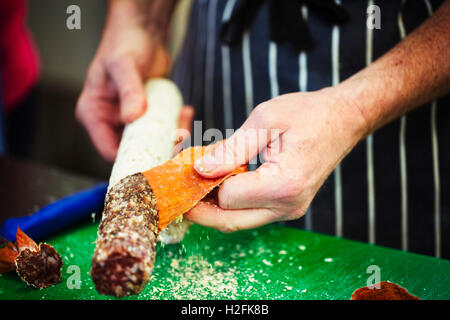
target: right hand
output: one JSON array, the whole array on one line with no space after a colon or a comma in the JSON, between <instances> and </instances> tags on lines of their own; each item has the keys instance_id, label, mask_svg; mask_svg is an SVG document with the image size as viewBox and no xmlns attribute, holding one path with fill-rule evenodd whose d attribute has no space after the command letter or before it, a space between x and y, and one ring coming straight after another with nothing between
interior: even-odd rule
<instances>
[{"instance_id":1,"label":"right hand","mask_svg":"<svg viewBox=\"0 0 450 320\"><path fill-rule=\"evenodd\" d=\"M157 39L150 34L148 29L137 19L120 19L121 23L112 21L107 25L98 50L89 68L82 93L79 98L76 109L76 117L86 129L94 145L105 160L113 162L116 156L124 124L132 122L146 110L146 97L143 84L145 78L151 77L164 76L169 67L169 57L166 51Z\"/></svg>"}]
</instances>

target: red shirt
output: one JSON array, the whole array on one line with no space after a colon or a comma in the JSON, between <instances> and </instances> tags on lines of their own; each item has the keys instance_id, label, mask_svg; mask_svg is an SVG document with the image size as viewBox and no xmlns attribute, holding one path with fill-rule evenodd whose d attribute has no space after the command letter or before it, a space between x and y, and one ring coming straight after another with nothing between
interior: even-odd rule
<instances>
[{"instance_id":1,"label":"red shirt","mask_svg":"<svg viewBox=\"0 0 450 320\"><path fill-rule=\"evenodd\" d=\"M37 80L39 72L39 64L36 50L26 26L26 8L25 1L21 0L0 0L0 59L1 83L6 111L12 110L35 84Z\"/></svg>"}]
</instances>

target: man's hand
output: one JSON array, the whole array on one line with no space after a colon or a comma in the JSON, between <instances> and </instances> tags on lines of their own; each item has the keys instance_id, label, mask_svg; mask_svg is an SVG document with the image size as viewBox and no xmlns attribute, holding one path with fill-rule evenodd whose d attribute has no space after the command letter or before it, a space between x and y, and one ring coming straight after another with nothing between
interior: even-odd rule
<instances>
[{"instance_id":1,"label":"man's hand","mask_svg":"<svg viewBox=\"0 0 450 320\"><path fill-rule=\"evenodd\" d=\"M338 90L330 88L310 93L296 93L283 95L257 106L243 125L234 135L213 149L210 156L205 156L195 164L195 169L203 176L209 178L222 176L255 157L260 151L264 162L256 171L238 174L226 180L220 188L218 194L219 208L206 203L200 203L187 214L186 218L203 225L216 228L224 232L229 232L257 227L275 221L296 219L304 215L314 196L327 177L341 160L364 135L366 126L365 121L355 106L346 103Z\"/></svg>"},{"instance_id":2,"label":"man's hand","mask_svg":"<svg viewBox=\"0 0 450 320\"><path fill-rule=\"evenodd\" d=\"M216 177L224 175L240 165L246 163L262 151L263 158L266 162L254 172L243 173L230 178L223 183L218 193L219 207L201 203L185 216L195 222L227 232L256 227L273 221L295 219L304 214L317 191L336 166L360 139L392 120L417 107L450 91L450 39L448 35L450 28L450 0L446 0L435 14L395 47L371 65L335 87L309 93L296 93L284 95L257 106L243 125L234 135L213 149L214 153L199 160L195 167L198 173L206 177ZM256 129L270 130L258 134Z\"/></svg>"},{"instance_id":3,"label":"man's hand","mask_svg":"<svg viewBox=\"0 0 450 320\"><path fill-rule=\"evenodd\" d=\"M111 1L107 24L98 50L89 68L84 87L77 104L76 116L88 132L92 141L100 153L106 160L111 161L115 159L120 140L121 134L124 124L131 122L144 113L146 106L146 98L143 85L144 80L151 76L163 76L169 68L169 57L161 45L162 37L154 27L150 26L148 19L149 4L144 1L126 1L116 0Z\"/></svg>"}]
</instances>

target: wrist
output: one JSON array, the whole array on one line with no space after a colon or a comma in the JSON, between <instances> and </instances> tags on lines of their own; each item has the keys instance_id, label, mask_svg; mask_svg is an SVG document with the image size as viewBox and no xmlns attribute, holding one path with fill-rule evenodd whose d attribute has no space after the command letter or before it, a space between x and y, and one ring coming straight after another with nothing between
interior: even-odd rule
<instances>
[{"instance_id":1,"label":"wrist","mask_svg":"<svg viewBox=\"0 0 450 320\"><path fill-rule=\"evenodd\" d=\"M172 16L176 6L179 0L154 0L150 2L147 8L147 13L148 17L147 24L147 28L152 35L157 38L164 43L167 43L168 32Z\"/></svg>"},{"instance_id":2,"label":"wrist","mask_svg":"<svg viewBox=\"0 0 450 320\"><path fill-rule=\"evenodd\" d=\"M338 85L333 87L328 87L321 90L326 98L327 101L326 106L331 114L336 137L341 141L346 141L344 148L348 152L361 140L371 133L371 122L361 110L358 98L354 91L350 87Z\"/></svg>"},{"instance_id":3,"label":"wrist","mask_svg":"<svg viewBox=\"0 0 450 320\"><path fill-rule=\"evenodd\" d=\"M110 0L107 21L105 30L112 32L119 32L123 29L134 27L138 27L143 29L152 37L164 43L166 42L171 18L178 0Z\"/></svg>"},{"instance_id":4,"label":"wrist","mask_svg":"<svg viewBox=\"0 0 450 320\"><path fill-rule=\"evenodd\" d=\"M106 25L106 30L112 29L116 31L130 26L139 26L144 27L148 25L148 9L150 4L150 0L110 0L108 10Z\"/></svg>"}]
</instances>

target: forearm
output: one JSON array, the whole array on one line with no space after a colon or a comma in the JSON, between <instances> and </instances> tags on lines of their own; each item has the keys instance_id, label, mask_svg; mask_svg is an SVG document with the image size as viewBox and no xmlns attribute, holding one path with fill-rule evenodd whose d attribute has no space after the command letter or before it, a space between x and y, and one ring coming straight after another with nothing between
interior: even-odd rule
<instances>
[{"instance_id":1,"label":"forearm","mask_svg":"<svg viewBox=\"0 0 450 320\"><path fill-rule=\"evenodd\" d=\"M123 28L129 25L134 25L139 24L148 29L151 35L156 37L165 42L167 37L167 33L171 18L176 4L179 0L110 0L106 25L105 30L114 30L118 28Z\"/></svg>"},{"instance_id":2,"label":"forearm","mask_svg":"<svg viewBox=\"0 0 450 320\"><path fill-rule=\"evenodd\" d=\"M336 88L340 91L345 100L355 107L361 113L365 128L360 130L362 136L367 135L390 121L423 104L450 92L450 0L447 0L434 15L414 31L395 47L375 62L342 83Z\"/></svg>"}]
</instances>

